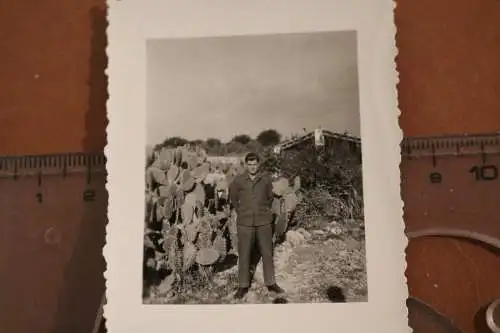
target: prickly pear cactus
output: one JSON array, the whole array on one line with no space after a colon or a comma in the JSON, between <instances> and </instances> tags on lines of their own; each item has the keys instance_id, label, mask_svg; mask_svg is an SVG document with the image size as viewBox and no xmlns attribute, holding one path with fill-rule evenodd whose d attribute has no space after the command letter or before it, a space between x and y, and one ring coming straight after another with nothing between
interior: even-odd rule
<instances>
[{"instance_id":1,"label":"prickly pear cactus","mask_svg":"<svg viewBox=\"0 0 500 333\"><path fill-rule=\"evenodd\" d=\"M194 193L188 193L185 197L181 209L182 222L186 225L192 223L196 208L196 198Z\"/></svg>"},{"instance_id":2,"label":"prickly pear cactus","mask_svg":"<svg viewBox=\"0 0 500 333\"><path fill-rule=\"evenodd\" d=\"M196 259L197 249L192 243L188 242L184 245L183 254L183 259L184 257L183 266L183 271L185 272L191 268L194 264Z\"/></svg>"},{"instance_id":3,"label":"prickly pear cactus","mask_svg":"<svg viewBox=\"0 0 500 333\"><path fill-rule=\"evenodd\" d=\"M227 253L227 243L226 239L223 234L223 231L219 230L218 229L217 234L217 235L214 241L213 246L219 253L219 262L223 262L225 260Z\"/></svg>"},{"instance_id":4,"label":"prickly pear cactus","mask_svg":"<svg viewBox=\"0 0 500 333\"><path fill-rule=\"evenodd\" d=\"M198 235L199 227L199 222L192 222L185 226L185 232L186 242L189 243L194 243Z\"/></svg>"},{"instance_id":5,"label":"prickly pear cactus","mask_svg":"<svg viewBox=\"0 0 500 333\"><path fill-rule=\"evenodd\" d=\"M204 218L200 220L200 225L199 229L198 242L197 241L198 248L206 248L211 247L212 243L211 241L212 237L212 230L211 221L208 217L204 217Z\"/></svg>"},{"instance_id":6,"label":"prickly pear cactus","mask_svg":"<svg viewBox=\"0 0 500 333\"><path fill-rule=\"evenodd\" d=\"M176 266L177 261L177 257L176 259L177 253L177 246L176 242L173 242L169 248L168 253L167 267L174 272L176 272L177 264Z\"/></svg>"},{"instance_id":7,"label":"prickly pear cactus","mask_svg":"<svg viewBox=\"0 0 500 333\"><path fill-rule=\"evenodd\" d=\"M164 237L163 248L166 253L170 253L168 252L170 251L172 244L173 246L177 239L177 231L175 227L170 227L170 229L166 230L165 233Z\"/></svg>"},{"instance_id":8,"label":"prickly pear cactus","mask_svg":"<svg viewBox=\"0 0 500 333\"><path fill-rule=\"evenodd\" d=\"M201 274L208 278L216 263L224 261L229 251L237 254L238 245L236 212L232 210L228 202L228 191L231 180L243 171L242 165L231 161L219 162L208 160L205 151L191 145L166 149L161 154L160 162L154 163L146 171L147 192L146 196L145 227L158 226L158 222L163 222L163 240L162 245L165 252L159 251L163 257L154 259L158 265L160 263L173 273L169 277L173 281L181 283L184 276L191 273L190 269L195 265ZM273 190L276 196L272 209L276 218L274 222L278 234L286 232L291 213L301 209L299 191L301 186L299 177L292 180L281 177L273 182ZM215 196L207 198L208 194L203 184L209 184L215 186ZM188 181L194 181L192 190L187 189ZM145 260L145 264L152 266L154 260ZM145 240L146 247L151 245Z\"/></svg>"},{"instance_id":9,"label":"prickly pear cactus","mask_svg":"<svg viewBox=\"0 0 500 333\"><path fill-rule=\"evenodd\" d=\"M174 272L179 273L183 272L183 268L184 264L183 265L184 258L183 254L183 249L177 246L175 249L175 268Z\"/></svg>"},{"instance_id":10,"label":"prickly pear cactus","mask_svg":"<svg viewBox=\"0 0 500 333\"><path fill-rule=\"evenodd\" d=\"M229 217L228 226L229 236L231 244L231 246L234 252L237 253L238 246L237 229L237 219L236 212L232 211Z\"/></svg>"},{"instance_id":11,"label":"prickly pear cactus","mask_svg":"<svg viewBox=\"0 0 500 333\"><path fill-rule=\"evenodd\" d=\"M276 218L275 223L275 235L278 237L282 236L286 231L287 229L288 223L288 219L287 221L288 216L287 211L286 213L284 205L284 201L283 199L279 199L279 213Z\"/></svg>"}]
</instances>

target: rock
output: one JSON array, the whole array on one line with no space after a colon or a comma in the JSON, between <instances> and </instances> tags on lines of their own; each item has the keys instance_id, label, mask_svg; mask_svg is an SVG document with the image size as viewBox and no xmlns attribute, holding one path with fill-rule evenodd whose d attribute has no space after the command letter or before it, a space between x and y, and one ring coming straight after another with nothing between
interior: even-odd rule
<instances>
[{"instance_id":1,"label":"rock","mask_svg":"<svg viewBox=\"0 0 500 333\"><path fill-rule=\"evenodd\" d=\"M345 222L346 224L350 224L353 225L357 224L356 220L352 219L346 219Z\"/></svg>"},{"instance_id":2,"label":"rock","mask_svg":"<svg viewBox=\"0 0 500 333\"><path fill-rule=\"evenodd\" d=\"M254 280L254 282L261 285L264 285L263 272L262 260L260 260L255 269L254 276L253 274Z\"/></svg>"},{"instance_id":3,"label":"rock","mask_svg":"<svg viewBox=\"0 0 500 333\"><path fill-rule=\"evenodd\" d=\"M305 239L310 239L312 235L307 231L303 228L298 228L300 229L295 230L299 233L303 235Z\"/></svg>"},{"instance_id":4,"label":"rock","mask_svg":"<svg viewBox=\"0 0 500 333\"><path fill-rule=\"evenodd\" d=\"M332 234L337 236L341 234L342 234L342 229L338 226L333 226L335 227L330 227L328 228L328 232Z\"/></svg>"},{"instance_id":5,"label":"rock","mask_svg":"<svg viewBox=\"0 0 500 333\"><path fill-rule=\"evenodd\" d=\"M153 258L148 258L148 260L146 262L146 267L150 268L151 269L155 269L156 267L156 260Z\"/></svg>"},{"instance_id":6,"label":"rock","mask_svg":"<svg viewBox=\"0 0 500 333\"><path fill-rule=\"evenodd\" d=\"M245 300L247 303L251 303L254 304L259 303L259 298L256 292L252 290L250 290L247 295L246 294Z\"/></svg>"},{"instance_id":7,"label":"rock","mask_svg":"<svg viewBox=\"0 0 500 333\"><path fill-rule=\"evenodd\" d=\"M217 276L213 279L213 283L217 286L223 286L227 284L227 281L224 280L218 276Z\"/></svg>"},{"instance_id":8,"label":"rock","mask_svg":"<svg viewBox=\"0 0 500 333\"><path fill-rule=\"evenodd\" d=\"M291 245L295 246L300 244L304 242L305 238L302 234L296 231L290 230L286 235L286 241L291 243Z\"/></svg>"},{"instance_id":9,"label":"rock","mask_svg":"<svg viewBox=\"0 0 500 333\"><path fill-rule=\"evenodd\" d=\"M358 241L353 238L347 238L345 241L346 247L350 250L352 250L360 248L361 242Z\"/></svg>"},{"instance_id":10,"label":"rock","mask_svg":"<svg viewBox=\"0 0 500 333\"><path fill-rule=\"evenodd\" d=\"M164 280L161 283L158 287L158 293L163 294L168 294L172 289L174 282L175 284L176 279L174 275L172 274L171 274Z\"/></svg>"},{"instance_id":11,"label":"rock","mask_svg":"<svg viewBox=\"0 0 500 333\"><path fill-rule=\"evenodd\" d=\"M316 235L321 235L319 236L324 235L325 235L326 232L323 230L313 230L312 233Z\"/></svg>"},{"instance_id":12,"label":"rock","mask_svg":"<svg viewBox=\"0 0 500 333\"><path fill-rule=\"evenodd\" d=\"M348 252L346 250L342 249L343 250L339 250L337 253L337 256L340 257L344 257L348 255Z\"/></svg>"}]
</instances>

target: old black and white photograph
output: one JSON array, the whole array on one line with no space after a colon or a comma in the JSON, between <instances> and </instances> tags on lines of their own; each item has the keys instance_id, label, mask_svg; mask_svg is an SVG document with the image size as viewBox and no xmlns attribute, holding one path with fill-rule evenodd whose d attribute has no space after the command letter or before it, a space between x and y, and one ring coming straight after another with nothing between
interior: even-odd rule
<instances>
[{"instance_id":1,"label":"old black and white photograph","mask_svg":"<svg viewBox=\"0 0 500 333\"><path fill-rule=\"evenodd\" d=\"M308 33L274 34L172 39L155 39L147 41L147 144L146 148L143 283L143 301L147 304L199 304L365 302L368 296L366 272L362 167L358 81L357 35L355 31L325 31Z\"/></svg>"},{"instance_id":2,"label":"old black and white photograph","mask_svg":"<svg viewBox=\"0 0 500 333\"><path fill-rule=\"evenodd\" d=\"M406 305L408 293L405 277L405 238L401 196L400 149L402 134L398 121L397 85L394 2L390 0L273 0L249 1L213 0L209 2L182 0L108 0L108 116L106 158L108 205L108 222L103 255L106 261L106 293L104 315L109 332L167 331L184 333L192 331L254 333L258 331L301 332L370 332L374 328L389 333L409 333Z\"/></svg>"}]
</instances>

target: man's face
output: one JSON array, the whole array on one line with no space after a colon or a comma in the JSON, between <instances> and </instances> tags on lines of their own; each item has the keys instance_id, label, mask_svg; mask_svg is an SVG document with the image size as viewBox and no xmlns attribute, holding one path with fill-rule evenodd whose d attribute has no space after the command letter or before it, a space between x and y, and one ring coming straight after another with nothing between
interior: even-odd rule
<instances>
[{"instance_id":1,"label":"man's face","mask_svg":"<svg viewBox=\"0 0 500 333\"><path fill-rule=\"evenodd\" d=\"M257 173L259 165L259 163L255 160L251 160L246 162L246 168L249 174L253 175Z\"/></svg>"}]
</instances>

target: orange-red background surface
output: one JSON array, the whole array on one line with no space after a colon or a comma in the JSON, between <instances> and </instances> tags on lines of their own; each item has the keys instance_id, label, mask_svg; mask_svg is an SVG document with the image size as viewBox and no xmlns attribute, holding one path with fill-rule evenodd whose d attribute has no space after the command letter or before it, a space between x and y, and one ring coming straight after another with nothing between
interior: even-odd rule
<instances>
[{"instance_id":1,"label":"orange-red background surface","mask_svg":"<svg viewBox=\"0 0 500 333\"><path fill-rule=\"evenodd\" d=\"M106 79L105 32L106 24L104 0L57 1L53 0L3 0L0 5L0 155L42 154L75 151L102 151L106 141ZM402 112L400 123L406 136L420 136L446 134L495 132L500 130L500 0L400 0L397 5L396 12L398 56L397 61L400 74L399 101ZM430 255L424 261L422 251L435 254L437 249L445 251L449 244L444 240L438 244L434 241L424 240L425 245L410 245L408 258L410 289L421 290L420 294L432 293L421 289L426 286L419 274L410 274L418 265L431 266L437 255ZM441 307L452 307L461 301L461 292L447 297ZM444 271L439 274L453 276L456 265L444 266L435 261ZM498 266L498 260L485 253L483 259L476 260ZM481 255L476 248L470 250L478 259ZM462 286L456 281L455 289L459 292ZM8 269L22 269L22 262L19 266ZM95 235L96 239L101 239L103 235ZM9 312L3 307L0 312Z\"/></svg>"}]
</instances>

